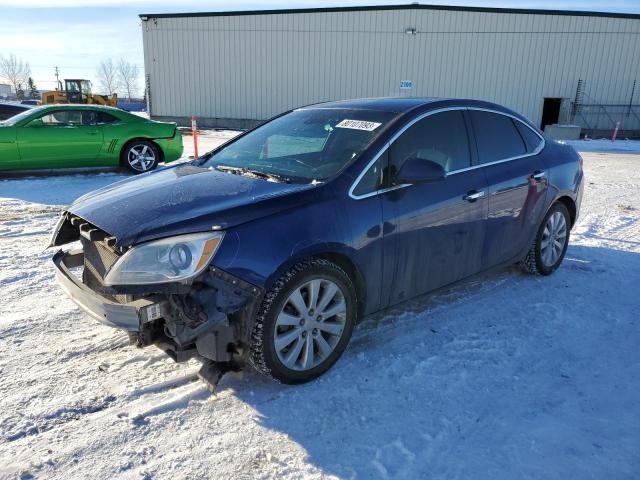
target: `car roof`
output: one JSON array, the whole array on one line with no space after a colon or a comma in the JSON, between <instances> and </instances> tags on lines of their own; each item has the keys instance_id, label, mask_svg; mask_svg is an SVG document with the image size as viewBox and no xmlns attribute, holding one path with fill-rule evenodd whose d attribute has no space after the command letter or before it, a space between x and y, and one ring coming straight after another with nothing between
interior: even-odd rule
<instances>
[{"instance_id":1,"label":"car roof","mask_svg":"<svg viewBox=\"0 0 640 480\"><path fill-rule=\"evenodd\" d=\"M55 110L71 109L76 110L80 109L89 110L98 110L109 111L122 112L118 109L110 106L97 105L75 104L53 104L49 105L42 105L35 108L34 110L43 111L56 109Z\"/></svg>"},{"instance_id":2,"label":"car roof","mask_svg":"<svg viewBox=\"0 0 640 480\"><path fill-rule=\"evenodd\" d=\"M366 98L342 100L313 104L303 108L313 109L322 108L335 108L373 110L384 111L394 113L401 113L409 111L413 109L442 99L438 98L422 97L374 97L372 98Z\"/></svg>"},{"instance_id":3,"label":"car roof","mask_svg":"<svg viewBox=\"0 0 640 480\"><path fill-rule=\"evenodd\" d=\"M0 102L0 106L4 107L7 106L7 107L20 108L27 110L33 108L33 105L24 104L13 102Z\"/></svg>"},{"instance_id":4,"label":"car roof","mask_svg":"<svg viewBox=\"0 0 640 480\"><path fill-rule=\"evenodd\" d=\"M515 116L529 123L528 120L521 115L501 105L486 101L481 100L458 98L420 97L378 97L376 98L366 98L334 101L314 104L301 108L304 109L321 109L325 108L338 109L338 108L383 111L397 114L403 116L411 112L422 112L435 109L451 107L466 107L478 109L486 109L506 113L510 115Z\"/></svg>"}]
</instances>

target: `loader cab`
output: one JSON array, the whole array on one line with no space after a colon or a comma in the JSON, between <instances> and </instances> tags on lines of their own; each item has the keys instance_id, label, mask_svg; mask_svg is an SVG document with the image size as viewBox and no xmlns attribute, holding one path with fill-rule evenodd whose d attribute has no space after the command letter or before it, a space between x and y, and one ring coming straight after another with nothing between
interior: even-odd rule
<instances>
[{"instance_id":1,"label":"loader cab","mask_svg":"<svg viewBox=\"0 0 640 480\"><path fill-rule=\"evenodd\" d=\"M91 93L91 83L89 80L75 79L65 79L65 90L67 97L69 103L77 103L75 104L87 103L86 99Z\"/></svg>"}]
</instances>

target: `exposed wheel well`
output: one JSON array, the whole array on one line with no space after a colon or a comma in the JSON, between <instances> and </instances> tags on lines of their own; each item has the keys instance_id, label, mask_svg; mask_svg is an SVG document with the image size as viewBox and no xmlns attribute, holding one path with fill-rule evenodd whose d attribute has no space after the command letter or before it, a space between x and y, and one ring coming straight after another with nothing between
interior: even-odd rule
<instances>
[{"instance_id":1,"label":"exposed wheel well","mask_svg":"<svg viewBox=\"0 0 640 480\"><path fill-rule=\"evenodd\" d=\"M124 143L120 150L119 161L121 167L126 166L124 156L123 154L126 148L133 142L143 140L151 143L155 145L158 151L159 156L158 163L164 162L164 153L162 149L158 144L151 139L142 137L137 137L132 139L131 139Z\"/></svg>"},{"instance_id":2,"label":"exposed wheel well","mask_svg":"<svg viewBox=\"0 0 640 480\"><path fill-rule=\"evenodd\" d=\"M556 202L563 203L569 212L570 218L570 227L573 227L576 220L576 206L574 200L567 196L562 196L557 199Z\"/></svg>"},{"instance_id":3,"label":"exposed wheel well","mask_svg":"<svg viewBox=\"0 0 640 480\"><path fill-rule=\"evenodd\" d=\"M362 275L354 263L345 255L338 253L332 253L330 252L317 255L314 257L327 260L337 265L353 280L356 291L358 306L358 320L362 318L364 311L366 292L366 288L363 276Z\"/></svg>"}]
</instances>

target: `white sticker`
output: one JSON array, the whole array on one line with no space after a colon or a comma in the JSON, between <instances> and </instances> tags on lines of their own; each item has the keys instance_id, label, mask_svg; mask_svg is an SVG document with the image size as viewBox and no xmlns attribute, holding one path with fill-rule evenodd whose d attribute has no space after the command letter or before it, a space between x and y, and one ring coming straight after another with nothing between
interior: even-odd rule
<instances>
[{"instance_id":1,"label":"white sticker","mask_svg":"<svg viewBox=\"0 0 640 480\"><path fill-rule=\"evenodd\" d=\"M149 305L146 309L147 317L146 321L149 322L157 319L161 317L160 310L160 304L156 303L155 304Z\"/></svg>"},{"instance_id":2,"label":"white sticker","mask_svg":"<svg viewBox=\"0 0 640 480\"><path fill-rule=\"evenodd\" d=\"M359 130L372 131L381 125L381 123L367 121L344 119L340 123L336 125L336 128L344 128L355 129Z\"/></svg>"}]
</instances>

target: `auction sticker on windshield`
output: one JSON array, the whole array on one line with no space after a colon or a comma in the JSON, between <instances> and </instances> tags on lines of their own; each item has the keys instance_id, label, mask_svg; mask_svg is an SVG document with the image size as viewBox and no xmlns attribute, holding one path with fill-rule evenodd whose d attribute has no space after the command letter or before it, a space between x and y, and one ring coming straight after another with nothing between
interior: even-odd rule
<instances>
[{"instance_id":1,"label":"auction sticker on windshield","mask_svg":"<svg viewBox=\"0 0 640 480\"><path fill-rule=\"evenodd\" d=\"M366 121L345 119L336 125L336 128L347 128L361 130L370 131L374 130L381 125L381 123Z\"/></svg>"}]
</instances>

